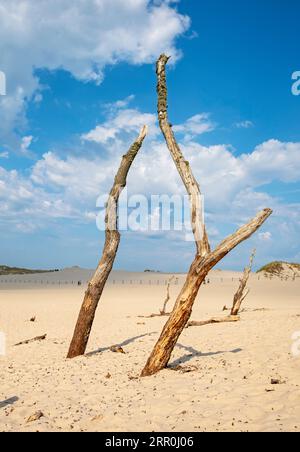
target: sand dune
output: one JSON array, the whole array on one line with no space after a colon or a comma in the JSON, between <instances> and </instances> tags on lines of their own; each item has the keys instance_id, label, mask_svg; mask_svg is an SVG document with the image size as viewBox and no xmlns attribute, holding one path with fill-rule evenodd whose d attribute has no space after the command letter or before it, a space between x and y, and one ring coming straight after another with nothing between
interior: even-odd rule
<instances>
[{"instance_id":1,"label":"sand dune","mask_svg":"<svg viewBox=\"0 0 300 452\"><path fill-rule=\"evenodd\" d=\"M106 289L93 328L87 356L70 361L65 358L85 287L75 285L78 280L86 281L91 272L72 269L42 277L50 284L37 284L42 275L23 278L0 278L0 330L5 333L7 341L7 356L0 356L0 431L206 431L300 431L300 357L292 354L292 335L300 329L299 281L266 280L253 274L250 283L251 292L246 302L241 322L191 328L184 331L172 358L171 367L181 366L178 371L167 369L153 377L140 379L139 374L166 320L162 318L149 319L140 317L159 311L165 296L165 283L170 275L114 272ZM193 319L205 319L215 315L222 316L222 306L231 304L239 273L214 271L210 277L210 284L202 288L194 308ZM16 347L15 343L47 332L47 340ZM185 275L178 275L179 283L171 286L172 302L180 289ZM111 353L110 346L114 344L121 344L126 354ZM27 423L28 418L39 410L44 414L39 420ZM271 379L278 379L283 384L271 385ZM58 286L59 280L70 283ZM28 321L36 315L36 322Z\"/></svg>"}]
</instances>

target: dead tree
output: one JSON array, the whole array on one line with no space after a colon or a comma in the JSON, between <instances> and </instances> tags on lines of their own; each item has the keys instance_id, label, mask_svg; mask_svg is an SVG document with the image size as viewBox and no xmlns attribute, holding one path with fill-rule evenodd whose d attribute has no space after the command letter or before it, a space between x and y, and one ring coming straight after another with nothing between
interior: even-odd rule
<instances>
[{"instance_id":1,"label":"dead tree","mask_svg":"<svg viewBox=\"0 0 300 452\"><path fill-rule=\"evenodd\" d=\"M164 302L163 308L160 311L160 315L163 316L168 315L170 314L166 312L167 305L170 300L170 287L172 282L175 278L175 276L172 276L169 280L167 284L167 293L166 298Z\"/></svg>"},{"instance_id":2,"label":"dead tree","mask_svg":"<svg viewBox=\"0 0 300 452\"><path fill-rule=\"evenodd\" d=\"M232 316L237 316L239 313L242 304L245 299L248 295L250 291L250 289L246 290L247 285L252 270L253 264L253 262L256 252L254 249L250 259L250 262L249 266L245 268L243 276L241 280L240 281L240 285L234 297L231 313Z\"/></svg>"},{"instance_id":3,"label":"dead tree","mask_svg":"<svg viewBox=\"0 0 300 452\"><path fill-rule=\"evenodd\" d=\"M190 198L191 208L191 221L197 249L197 253L188 273L185 283L178 297L173 310L140 376L151 376L166 367L179 337L189 321L195 299L202 284L210 270L238 245L250 237L266 220L272 213L272 209L264 209L253 219L219 244L215 250L211 251L205 226L201 211L200 188L193 174L189 164L184 158L180 148L175 138L168 116L166 72L166 65L169 59L166 55L161 55L157 63L157 70L158 116L160 126L170 152Z\"/></svg>"},{"instance_id":4,"label":"dead tree","mask_svg":"<svg viewBox=\"0 0 300 452\"><path fill-rule=\"evenodd\" d=\"M203 326L211 324L223 323L236 322L240 320L239 313L242 304L245 299L249 293L251 289L246 290L247 285L251 272L256 251L255 249L251 256L249 266L245 268L243 276L240 280L240 284L238 290L234 296L233 303L230 316L212 318L208 320L204 321L190 321L187 323L187 327L199 326ZM222 309L225 310L225 307Z\"/></svg>"},{"instance_id":5,"label":"dead tree","mask_svg":"<svg viewBox=\"0 0 300 452\"><path fill-rule=\"evenodd\" d=\"M82 355L85 353L90 333L94 319L97 307L109 275L112 269L119 245L120 241L120 234L118 230L118 203L120 195L126 184L128 172L147 134L147 127L143 126L139 136L133 144L126 155L124 155L114 181L107 204L105 220L106 230L105 242L102 257L94 274L89 283L79 315L67 357L72 358Z\"/></svg>"},{"instance_id":6,"label":"dead tree","mask_svg":"<svg viewBox=\"0 0 300 452\"><path fill-rule=\"evenodd\" d=\"M169 280L167 284L167 293L166 298L164 302L163 307L160 311L159 313L152 313L151 315L145 316L139 316L139 318L148 318L146 319L152 318L165 316L169 316L170 314L171 313L166 311L167 305L170 299L170 290L171 282L174 280L175 276L172 276ZM177 280L178 282L178 279Z\"/></svg>"}]
</instances>

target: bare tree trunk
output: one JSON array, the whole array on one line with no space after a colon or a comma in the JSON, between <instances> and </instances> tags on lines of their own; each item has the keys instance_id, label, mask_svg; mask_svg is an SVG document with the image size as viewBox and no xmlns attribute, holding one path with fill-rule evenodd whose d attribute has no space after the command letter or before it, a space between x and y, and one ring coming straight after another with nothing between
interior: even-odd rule
<instances>
[{"instance_id":1,"label":"bare tree trunk","mask_svg":"<svg viewBox=\"0 0 300 452\"><path fill-rule=\"evenodd\" d=\"M107 280L112 269L119 245L120 241L120 234L118 230L118 203L120 195L126 184L128 172L147 134L147 127L143 126L139 136L133 144L126 155L124 155L114 181L114 184L111 190L107 204L105 221L106 227L106 234L104 247L102 257L94 274L89 283L79 315L67 357L72 358L82 355L85 353L97 307Z\"/></svg>"},{"instance_id":2,"label":"bare tree trunk","mask_svg":"<svg viewBox=\"0 0 300 452\"><path fill-rule=\"evenodd\" d=\"M196 243L197 253L188 273L184 286L178 297L174 308L142 372L141 376L153 375L166 367L179 337L189 321L194 303L200 287L211 269L239 244L250 237L266 220L272 213L271 209L266 209L261 212L251 221L221 243L215 251L211 251L202 214L199 209L200 188L193 175L189 163L184 158L176 140L168 119L167 108L167 98L166 65L169 59L166 55L161 55L157 63L157 71L158 83L157 87L158 97L158 114L160 126L173 159L180 175L190 196L192 225Z\"/></svg>"},{"instance_id":3,"label":"bare tree trunk","mask_svg":"<svg viewBox=\"0 0 300 452\"><path fill-rule=\"evenodd\" d=\"M250 262L249 266L245 268L243 276L241 280L240 281L240 285L234 297L231 313L232 316L237 316L239 313L242 304L245 299L251 290L249 289L246 291L247 284L252 270L253 262L256 252L256 250L253 250L250 260Z\"/></svg>"},{"instance_id":4,"label":"bare tree trunk","mask_svg":"<svg viewBox=\"0 0 300 452\"><path fill-rule=\"evenodd\" d=\"M191 223L197 249L197 254L204 257L210 250L208 239L203 217L202 199L199 185L192 172L189 162L185 160L181 150L177 143L170 122L169 124L167 109L168 108L167 101L166 65L169 59L166 55L161 55L157 63L156 69L158 82L157 86L158 102L158 116L160 127L165 138L169 150L190 198L191 212Z\"/></svg>"}]
</instances>

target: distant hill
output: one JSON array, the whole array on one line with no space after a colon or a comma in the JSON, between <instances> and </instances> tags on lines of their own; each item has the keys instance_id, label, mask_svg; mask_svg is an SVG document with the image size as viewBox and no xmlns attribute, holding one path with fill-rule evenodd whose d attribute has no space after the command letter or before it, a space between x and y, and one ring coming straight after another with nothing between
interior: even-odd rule
<instances>
[{"instance_id":1,"label":"distant hill","mask_svg":"<svg viewBox=\"0 0 300 452\"><path fill-rule=\"evenodd\" d=\"M52 273L60 270L37 270L21 268L14 267L2 266L0 264L0 275L21 275L28 274L47 273Z\"/></svg>"},{"instance_id":2,"label":"distant hill","mask_svg":"<svg viewBox=\"0 0 300 452\"><path fill-rule=\"evenodd\" d=\"M275 277L283 279L295 279L300 277L300 264L284 262L282 261L275 261L266 265L260 269L257 273L263 273L265 277L271 278Z\"/></svg>"},{"instance_id":3,"label":"distant hill","mask_svg":"<svg viewBox=\"0 0 300 452\"><path fill-rule=\"evenodd\" d=\"M161 273L161 272L157 270L146 269L145 268L144 273Z\"/></svg>"}]
</instances>

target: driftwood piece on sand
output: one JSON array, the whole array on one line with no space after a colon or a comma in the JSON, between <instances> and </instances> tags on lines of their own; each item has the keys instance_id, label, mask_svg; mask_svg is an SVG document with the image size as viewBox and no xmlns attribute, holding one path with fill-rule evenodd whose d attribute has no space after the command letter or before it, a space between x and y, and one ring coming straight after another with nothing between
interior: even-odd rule
<instances>
[{"instance_id":1,"label":"driftwood piece on sand","mask_svg":"<svg viewBox=\"0 0 300 452\"><path fill-rule=\"evenodd\" d=\"M123 348L121 346L117 345L114 345L110 347L110 351L112 351L114 353L118 353L125 354L125 352Z\"/></svg>"},{"instance_id":2,"label":"driftwood piece on sand","mask_svg":"<svg viewBox=\"0 0 300 452\"><path fill-rule=\"evenodd\" d=\"M157 313L153 313L149 315L145 316L138 316L138 318L142 318L147 319L159 317L166 317L170 315L171 313L169 312L167 312L163 314L159 313L159 314Z\"/></svg>"},{"instance_id":3,"label":"driftwood piece on sand","mask_svg":"<svg viewBox=\"0 0 300 452\"><path fill-rule=\"evenodd\" d=\"M102 257L94 274L89 283L79 315L67 357L74 358L85 353L96 311L107 280L112 269L118 249L120 241L120 234L118 228L118 205L120 194L125 187L127 182L127 176L131 166L136 156L142 145L147 133L147 128L145 125L141 130L140 134L127 153L123 157L112 187L107 204L105 222L106 229L105 236L105 242Z\"/></svg>"},{"instance_id":4,"label":"driftwood piece on sand","mask_svg":"<svg viewBox=\"0 0 300 452\"><path fill-rule=\"evenodd\" d=\"M187 324L186 328L197 326L203 326L211 324L225 323L236 322L240 320L240 318L239 316L235 316L229 315L231 316L221 317L215 317L205 321L189 321Z\"/></svg>"},{"instance_id":5,"label":"driftwood piece on sand","mask_svg":"<svg viewBox=\"0 0 300 452\"><path fill-rule=\"evenodd\" d=\"M26 423L30 423L35 422L39 420L43 417L44 417L44 416L43 412L39 410L39 411L36 412L27 419Z\"/></svg>"},{"instance_id":6,"label":"driftwood piece on sand","mask_svg":"<svg viewBox=\"0 0 300 452\"><path fill-rule=\"evenodd\" d=\"M158 114L159 124L169 150L190 198L191 210L191 220L195 241L197 253L188 273L185 283L178 297L173 310L141 374L142 377L153 375L166 367L179 337L189 321L194 303L199 290L210 270L238 245L253 235L262 225L272 213L272 209L265 209L259 213L247 224L241 227L233 234L220 243L214 251L211 250L203 217L201 195L199 186L192 172L190 165L185 159L177 142L168 117L168 106L166 72L166 66L169 59L166 55L161 55L157 62L156 70L157 74Z\"/></svg>"}]
</instances>

